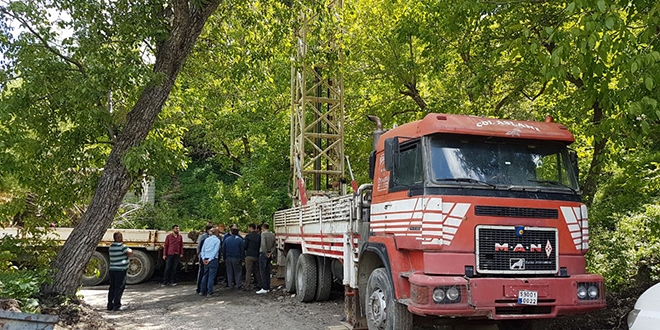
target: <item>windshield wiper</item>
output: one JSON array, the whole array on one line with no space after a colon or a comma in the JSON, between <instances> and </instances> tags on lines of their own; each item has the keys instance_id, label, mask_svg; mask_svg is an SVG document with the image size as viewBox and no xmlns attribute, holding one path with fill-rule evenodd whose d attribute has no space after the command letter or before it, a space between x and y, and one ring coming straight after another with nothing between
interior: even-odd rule
<instances>
[{"instance_id":1,"label":"windshield wiper","mask_svg":"<svg viewBox=\"0 0 660 330\"><path fill-rule=\"evenodd\" d=\"M570 189L572 192L577 194L577 190L569 186L557 181L549 180L528 180L526 181L544 184L552 185Z\"/></svg>"},{"instance_id":2,"label":"windshield wiper","mask_svg":"<svg viewBox=\"0 0 660 330\"><path fill-rule=\"evenodd\" d=\"M446 181L463 182L488 186L494 188L496 188L496 186L492 184L482 181L471 178L439 178L441 179L436 179L436 181Z\"/></svg>"}]
</instances>

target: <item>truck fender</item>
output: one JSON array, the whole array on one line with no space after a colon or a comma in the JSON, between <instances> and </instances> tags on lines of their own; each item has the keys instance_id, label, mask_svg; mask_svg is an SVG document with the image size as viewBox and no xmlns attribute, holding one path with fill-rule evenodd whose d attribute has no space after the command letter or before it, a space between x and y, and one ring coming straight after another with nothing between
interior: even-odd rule
<instances>
[{"instance_id":1,"label":"truck fender","mask_svg":"<svg viewBox=\"0 0 660 330\"><path fill-rule=\"evenodd\" d=\"M387 274L391 274L392 274L392 270L387 250L385 244L374 242L367 242L361 246L359 256L358 275L358 286L359 292L366 292L368 279L371 274L376 268L385 267ZM391 275L388 277L393 288L395 288Z\"/></svg>"}]
</instances>

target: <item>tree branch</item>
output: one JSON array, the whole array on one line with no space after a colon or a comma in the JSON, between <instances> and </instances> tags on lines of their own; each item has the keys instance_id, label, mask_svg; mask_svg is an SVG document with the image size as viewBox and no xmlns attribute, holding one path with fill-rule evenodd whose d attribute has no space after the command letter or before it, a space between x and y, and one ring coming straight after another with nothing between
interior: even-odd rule
<instances>
[{"instance_id":1,"label":"tree branch","mask_svg":"<svg viewBox=\"0 0 660 330\"><path fill-rule=\"evenodd\" d=\"M539 91L535 96L531 97L524 91L524 89L521 90L522 93L528 100L533 101L534 101L543 94L547 86L547 82L545 82L542 87Z\"/></svg>"},{"instance_id":2,"label":"tree branch","mask_svg":"<svg viewBox=\"0 0 660 330\"><path fill-rule=\"evenodd\" d=\"M86 71L83 65L79 62L63 54L58 50L50 45L44 37L40 35L37 31L30 26L26 20L19 16L5 9L0 7L0 12L1 12L15 19L21 23L27 30L37 38L46 49L52 53L66 62L75 65L78 69L78 71L84 75Z\"/></svg>"}]
</instances>

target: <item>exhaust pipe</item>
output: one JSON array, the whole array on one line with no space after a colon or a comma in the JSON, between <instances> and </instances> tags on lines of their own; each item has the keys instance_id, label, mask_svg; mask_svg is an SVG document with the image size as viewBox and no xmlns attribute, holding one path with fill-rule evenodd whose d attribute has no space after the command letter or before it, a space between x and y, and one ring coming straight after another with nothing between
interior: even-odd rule
<instances>
[{"instance_id":1,"label":"exhaust pipe","mask_svg":"<svg viewBox=\"0 0 660 330\"><path fill-rule=\"evenodd\" d=\"M371 115L367 115L367 119L375 123L376 127L376 128L373 133L373 150L375 150L379 139L381 135L385 132L382 127L382 123L380 119L376 116Z\"/></svg>"}]
</instances>

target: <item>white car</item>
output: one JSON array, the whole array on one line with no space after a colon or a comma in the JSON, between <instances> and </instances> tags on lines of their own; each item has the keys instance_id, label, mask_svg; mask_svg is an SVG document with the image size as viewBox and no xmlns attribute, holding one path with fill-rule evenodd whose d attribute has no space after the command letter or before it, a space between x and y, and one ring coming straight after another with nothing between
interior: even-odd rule
<instances>
[{"instance_id":1,"label":"white car","mask_svg":"<svg viewBox=\"0 0 660 330\"><path fill-rule=\"evenodd\" d=\"M638 299L633 310L628 315L628 325L630 330L654 330L660 328L660 283L658 283L646 290Z\"/></svg>"}]
</instances>

